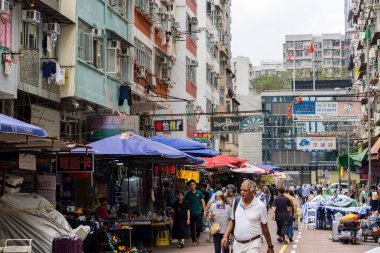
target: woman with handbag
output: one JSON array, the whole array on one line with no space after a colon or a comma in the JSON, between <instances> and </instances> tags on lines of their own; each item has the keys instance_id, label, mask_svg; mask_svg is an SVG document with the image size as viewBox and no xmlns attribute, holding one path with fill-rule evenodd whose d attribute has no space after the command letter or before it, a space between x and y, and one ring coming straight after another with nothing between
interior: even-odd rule
<instances>
[{"instance_id":1,"label":"woman with handbag","mask_svg":"<svg viewBox=\"0 0 380 253\"><path fill-rule=\"evenodd\" d=\"M229 253L229 249L228 245L222 249L221 241L227 229L231 215L232 209L226 202L226 198L222 191L216 193L215 203L211 206L210 210L209 219L211 223L210 231L213 236L213 238L215 253Z\"/></svg>"},{"instance_id":2,"label":"woman with handbag","mask_svg":"<svg viewBox=\"0 0 380 253\"><path fill-rule=\"evenodd\" d=\"M175 201L172 207L174 211L174 218L173 227L172 238L177 239L178 239L179 243L178 247L183 249L184 245L184 241L189 237L190 214L190 207L188 202L184 200L184 191L180 190L178 190L177 195L177 201Z\"/></svg>"}]
</instances>

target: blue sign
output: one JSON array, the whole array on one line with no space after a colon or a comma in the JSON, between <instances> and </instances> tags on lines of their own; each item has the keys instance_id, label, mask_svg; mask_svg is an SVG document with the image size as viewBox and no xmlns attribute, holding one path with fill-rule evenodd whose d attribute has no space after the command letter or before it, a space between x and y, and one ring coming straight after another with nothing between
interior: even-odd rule
<instances>
[{"instance_id":1,"label":"blue sign","mask_svg":"<svg viewBox=\"0 0 380 253\"><path fill-rule=\"evenodd\" d=\"M316 110L316 102L300 102L302 103L294 104L293 105L293 114L315 114Z\"/></svg>"}]
</instances>

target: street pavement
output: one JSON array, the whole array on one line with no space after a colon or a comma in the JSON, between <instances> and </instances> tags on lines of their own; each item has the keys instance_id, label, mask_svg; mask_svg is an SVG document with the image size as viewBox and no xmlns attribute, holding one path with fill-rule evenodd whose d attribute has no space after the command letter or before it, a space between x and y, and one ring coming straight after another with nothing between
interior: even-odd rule
<instances>
[{"instance_id":1,"label":"street pavement","mask_svg":"<svg viewBox=\"0 0 380 253\"><path fill-rule=\"evenodd\" d=\"M270 220L269 225L273 244L275 245L274 252L279 253L353 253L362 253L380 246L380 245L373 242L361 242L360 244L352 245L344 244L340 242L333 242L328 238L331 234L331 230L323 230L307 229L303 223L299 223L299 230L294 232L294 241L286 246L277 242L276 238L276 225L274 221ZM209 237L207 233L202 233L201 238L201 246L191 246L191 239L187 240L184 249L178 249L176 243L166 247L160 247L154 248L154 253L172 253L176 252L187 253L213 253L214 251L213 244L205 240ZM265 239L260 252L265 253L267 250L267 245ZM272 217L270 213L267 217ZM380 253L380 248L376 252Z\"/></svg>"}]
</instances>

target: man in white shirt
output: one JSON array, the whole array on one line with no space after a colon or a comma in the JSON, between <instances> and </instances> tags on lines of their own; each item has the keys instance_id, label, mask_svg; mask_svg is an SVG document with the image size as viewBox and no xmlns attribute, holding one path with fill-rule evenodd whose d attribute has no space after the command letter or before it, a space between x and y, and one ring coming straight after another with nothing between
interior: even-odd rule
<instances>
[{"instance_id":1,"label":"man in white shirt","mask_svg":"<svg viewBox=\"0 0 380 253\"><path fill-rule=\"evenodd\" d=\"M228 243L228 239L233 229L235 238L233 246L233 252L242 253L260 253L261 243L260 239L263 233L268 244L268 253L274 253L274 247L272 243L270 234L267 223L267 211L265 205L255 197L255 192L256 186L254 182L250 180L245 180L241 186L241 198L237 205L234 202L233 209L236 205L236 210L232 210L231 220L226 232L223 237L222 242L223 247Z\"/></svg>"}]
</instances>

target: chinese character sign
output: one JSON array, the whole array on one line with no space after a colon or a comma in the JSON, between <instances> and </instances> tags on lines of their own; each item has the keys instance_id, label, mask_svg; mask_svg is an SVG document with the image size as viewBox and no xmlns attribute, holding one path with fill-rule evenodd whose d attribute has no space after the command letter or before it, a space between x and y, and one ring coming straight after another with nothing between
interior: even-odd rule
<instances>
[{"instance_id":1,"label":"chinese character sign","mask_svg":"<svg viewBox=\"0 0 380 253\"><path fill-rule=\"evenodd\" d=\"M59 156L58 161L58 172L92 172L93 170L92 158L91 155L81 154L63 154Z\"/></svg>"},{"instance_id":2,"label":"chinese character sign","mask_svg":"<svg viewBox=\"0 0 380 253\"><path fill-rule=\"evenodd\" d=\"M306 151L321 151L336 150L336 137L297 137L296 140L297 146L297 150Z\"/></svg>"},{"instance_id":3,"label":"chinese character sign","mask_svg":"<svg viewBox=\"0 0 380 253\"><path fill-rule=\"evenodd\" d=\"M156 176L161 174L168 175L176 175L176 166L174 165L155 165L154 168L154 173Z\"/></svg>"},{"instance_id":4,"label":"chinese character sign","mask_svg":"<svg viewBox=\"0 0 380 253\"><path fill-rule=\"evenodd\" d=\"M211 133L209 132L195 132L197 133L193 133L193 138L191 138L195 141L197 141L201 143L212 143L213 139L213 137Z\"/></svg>"},{"instance_id":5,"label":"chinese character sign","mask_svg":"<svg viewBox=\"0 0 380 253\"><path fill-rule=\"evenodd\" d=\"M357 122L362 120L360 118L361 114L361 102L356 101L340 102L323 102L308 101L295 104L293 104L293 121L327 122Z\"/></svg>"},{"instance_id":6,"label":"chinese character sign","mask_svg":"<svg viewBox=\"0 0 380 253\"><path fill-rule=\"evenodd\" d=\"M180 179L184 179L188 180L193 179L198 183L199 183L199 172L195 171L183 170L180 171L180 175L179 177Z\"/></svg>"},{"instance_id":7,"label":"chinese character sign","mask_svg":"<svg viewBox=\"0 0 380 253\"><path fill-rule=\"evenodd\" d=\"M183 120L181 119L179 120L165 120L155 121L155 131L158 132L170 132L179 131L183 131Z\"/></svg>"}]
</instances>

